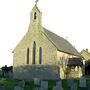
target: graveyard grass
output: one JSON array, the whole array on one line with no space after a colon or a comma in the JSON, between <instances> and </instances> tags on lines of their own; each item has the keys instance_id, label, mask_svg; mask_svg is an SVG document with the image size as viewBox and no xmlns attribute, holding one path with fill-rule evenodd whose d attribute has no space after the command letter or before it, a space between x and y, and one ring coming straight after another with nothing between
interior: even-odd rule
<instances>
[{"instance_id":1,"label":"graveyard grass","mask_svg":"<svg viewBox=\"0 0 90 90\"><path fill-rule=\"evenodd\" d=\"M7 78L0 78L0 85L4 85L6 89L7 90L14 90L14 86L15 86L20 82L18 80L14 80ZM26 81L24 90L31 90L35 87L37 87L37 85L34 85L34 82L27 82ZM55 86L55 81L51 80L48 80L49 88L48 90L52 90L52 87ZM63 80L62 81L62 85L64 89L65 90L69 90L69 88L68 88L66 79L65 79ZM87 88L79 88L79 79L78 78L73 80L78 83L78 90L87 90ZM90 76L86 76L88 82L89 80L90 82Z\"/></svg>"}]
</instances>

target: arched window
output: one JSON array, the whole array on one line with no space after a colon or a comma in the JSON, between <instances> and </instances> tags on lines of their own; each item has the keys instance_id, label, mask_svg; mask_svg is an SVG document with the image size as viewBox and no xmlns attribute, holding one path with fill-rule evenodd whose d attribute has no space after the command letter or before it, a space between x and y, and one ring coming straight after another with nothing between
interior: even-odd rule
<instances>
[{"instance_id":1,"label":"arched window","mask_svg":"<svg viewBox=\"0 0 90 90\"><path fill-rule=\"evenodd\" d=\"M35 21L37 17L37 13L35 11L34 15L34 19Z\"/></svg>"},{"instance_id":2,"label":"arched window","mask_svg":"<svg viewBox=\"0 0 90 90\"><path fill-rule=\"evenodd\" d=\"M34 40L33 47L33 54L32 58L33 56L32 64L35 64L36 56L36 44Z\"/></svg>"},{"instance_id":3,"label":"arched window","mask_svg":"<svg viewBox=\"0 0 90 90\"><path fill-rule=\"evenodd\" d=\"M27 48L27 64L29 64L29 48Z\"/></svg>"},{"instance_id":4,"label":"arched window","mask_svg":"<svg viewBox=\"0 0 90 90\"><path fill-rule=\"evenodd\" d=\"M42 48L40 46L39 51L39 64L42 64Z\"/></svg>"}]
</instances>

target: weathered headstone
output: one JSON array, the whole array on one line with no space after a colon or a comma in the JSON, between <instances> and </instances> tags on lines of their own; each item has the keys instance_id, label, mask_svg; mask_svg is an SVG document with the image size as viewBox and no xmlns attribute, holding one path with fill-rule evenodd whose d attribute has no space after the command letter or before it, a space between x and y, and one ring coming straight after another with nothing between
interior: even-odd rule
<instances>
[{"instance_id":1,"label":"weathered headstone","mask_svg":"<svg viewBox=\"0 0 90 90\"><path fill-rule=\"evenodd\" d=\"M24 89L25 85L25 81L23 80L24 81L20 81L18 84L18 86L23 87Z\"/></svg>"},{"instance_id":2,"label":"weathered headstone","mask_svg":"<svg viewBox=\"0 0 90 90\"><path fill-rule=\"evenodd\" d=\"M75 83L71 85L70 90L77 90L77 84Z\"/></svg>"},{"instance_id":3,"label":"weathered headstone","mask_svg":"<svg viewBox=\"0 0 90 90\"><path fill-rule=\"evenodd\" d=\"M40 79L38 78L34 78L34 84L36 85L40 85Z\"/></svg>"},{"instance_id":4,"label":"weathered headstone","mask_svg":"<svg viewBox=\"0 0 90 90\"><path fill-rule=\"evenodd\" d=\"M41 88L46 89L44 90L48 90L48 82L46 81L41 81Z\"/></svg>"},{"instance_id":5,"label":"weathered headstone","mask_svg":"<svg viewBox=\"0 0 90 90\"><path fill-rule=\"evenodd\" d=\"M79 81L79 87L86 87L86 78L85 77L81 77Z\"/></svg>"},{"instance_id":6,"label":"weathered headstone","mask_svg":"<svg viewBox=\"0 0 90 90\"><path fill-rule=\"evenodd\" d=\"M44 90L46 89L39 87L35 87L37 88L33 88L33 90Z\"/></svg>"},{"instance_id":7,"label":"weathered headstone","mask_svg":"<svg viewBox=\"0 0 90 90\"><path fill-rule=\"evenodd\" d=\"M49 89L42 88L42 87L38 90L47 90Z\"/></svg>"},{"instance_id":8,"label":"weathered headstone","mask_svg":"<svg viewBox=\"0 0 90 90\"><path fill-rule=\"evenodd\" d=\"M74 80L72 78L68 78L67 81L68 87L70 87L74 84Z\"/></svg>"},{"instance_id":9,"label":"weathered headstone","mask_svg":"<svg viewBox=\"0 0 90 90\"><path fill-rule=\"evenodd\" d=\"M13 73L10 71L8 73L8 77L11 78L12 78Z\"/></svg>"},{"instance_id":10,"label":"weathered headstone","mask_svg":"<svg viewBox=\"0 0 90 90\"><path fill-rule=\"evenodd\" d=\"M62 86L62 81L61 80L56 82L56 86L59 85L57 86Z\"/></svg>"},{"instance_id":11,"label":"weathered headstone","mask_svg":"<svg viewBox=\"0 0 90 90\"><path fill-rule=\"evenodd\" d=\"M34 90L40 90L40 88L39 87L35 87L35 88L32 89Z\"/></svg>"},{"instance_id":12,"label":"weathered headstone","mask_svg":"<svg viewBox=\"0 0 90 90\"><path fill-rule=\"evenodd\" d=\"M54 86L52 90L63 90L63 88L62 87L57 85L58 86Z\"/></svg>"},{"instance_id":13,"label":"weathered headstone","mask_svg":"<svg viewBox=\"0 0 90 90\"><path fill-rule=\"evenodd\" d=\"M24 90L24 88L19 86L15 86L14 89L15 90Z\"/></svg>"},{"instance_id":14,"label":"weathered headstone","mask_svg":"<svg viewBox=\"0 0 90 90\"><path fill-rule=\"evenodd\" d=\"M5 87L0 85L0 90L5 90Z\"/></svg>"},{"instance_id":15,"label":"weathered headstone","mask_svg":"<svg viewBox=\"0 0 90 90\"><path fill-rule=\"evenodd\" d=\"M0 77L2 77L2 71L0 71Z\"/></svg>"},{"instance_id":16,"label":"weathered headstone","mask_svg":"<svg viewBox=\"0 0 90 90\"><path fill-rule=\"evenodd\" d=\"M88 80L87 85L88 90L90 90L90 80L89 82Z\"/></svg>"}]
</instances>

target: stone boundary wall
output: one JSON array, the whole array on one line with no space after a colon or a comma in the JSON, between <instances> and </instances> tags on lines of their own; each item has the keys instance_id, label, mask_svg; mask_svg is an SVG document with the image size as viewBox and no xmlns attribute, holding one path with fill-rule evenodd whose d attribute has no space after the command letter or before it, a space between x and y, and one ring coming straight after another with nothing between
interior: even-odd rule
<instances>
[{"instance_id":1,"label":"stone boundary wall","mask_svg":"<svg viewBox=\"0 0 90 90\"><path fill-rule=\"evenodd\" d=\"M59 73L60 75L60 70L58 66L54 65L25 65L27 66L23 66L14 68L13 73L13 77L14 79L23 80L33 80L34 78L38 78L42 80L58 80L60 78Z\"/></svg>"},{"instance_id":2,"label":"stone boundary wall","mask_svg":"<svg viewBox=\"0 0 90 90\"><path fill-rule=\"evenodd\" d=\"M69 77L76 78L80 78L80 77L79 73L80 75L79 71L75 71L71 72L68 76Z\"/></svg>"}]
</instances>

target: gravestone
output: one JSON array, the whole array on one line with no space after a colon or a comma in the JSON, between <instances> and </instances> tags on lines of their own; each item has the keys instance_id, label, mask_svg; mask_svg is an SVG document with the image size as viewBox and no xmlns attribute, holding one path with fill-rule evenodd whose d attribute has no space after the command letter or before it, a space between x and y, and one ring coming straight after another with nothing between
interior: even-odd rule
<instances>
[{"instance_id":1,"label":"gravestone","mask_svg":"<svg viewBox=\"0 0 90 90\"><path fill-rule=\"evenodd\" d=\"M90 80L89 82L88 80L87 85L88 90L90 90Z\"/></svg>"},{"instance_id":2,"label":"gravestone","mask_svg":"<svg viewBox=\"0 0 90 90\"><path fill-rule=\"evenodd\" d=\"M81 77L79 81L79 87L86 87L86 78L85 77Z\"/></svg>"},{"instance_id":3,"label":"gravestone","mask_svg":"<svg viewBox=\"0 0 90 90\"><path fill-rule=\"evenodd\" d=\"M14 89L15 90L24 90L24 88L19 86L15 86Z\"/></svg>"},{"instance_id":4,"label":"gravestone","mask_svg":"<svg viewBox=\"0 0 90 90\"><path fill-rule=\"evenodd\" d=\"M46 89L44 90L48 90L48 82L46 81L41 81L41 88Z\"/></svg>"},{"instance_id":5,"label":"gravestone","mask_svg":"<svg viewBox=\"0 0 90 90\"><path fill-rule=\"evenodd\" d=\"M0 71L0 77L2 77L2 71Z\"/></svg>"},{"instance_id":6,"label":"gravestone","mask_svg":"<svg viewBox=\"0 0 90 90\"><path fill-rule=\"evenodd\" d=\"M34 88L32 89L34 90L40 90L40 87L36 87Z\"/></svg>"},{"instance_id":7,"label":"gravestone","mask_svg":"<svg viewBox=\"0 0 90 90\"><path fill-rule=\"evenodd\" d=\"M38 90L49 90L41 87L40 87L40 89Z\"/></svg>"},{"instance_id":8,"label":"gravestone","mask_svg":"<svg viewBox=\"0 0 90 90\"><path fill-rule=\"evenodd\" d=\"M24 89L25 85L25 81L23 80L24 81L20 81L18 84L18 86L23 87Z\"/></svg>"},{"instance_id":9,"label":"gravestone","mask_svg":"<svg viewBox=\"0 0 90 90\"><path fill-rule=\"evenodd\" d=\"M62 86L62 81L61 80L56 82L56 87L57 85Z\"/></svg>"},{"instance_id":10,"label":"gravestone","mask_svg":"<svg viewBox=\"0 0 90 90\"><path fill-rule=\"evenodd\" d=\"M71 78L67 78L67 83L69 88L70 87L74 84L74 80Z\"/></svg>"},{"instance_id":11,"label":"gravestone","mask_svg":"<svg viewBox=\"0 0 90 90\"><path fill-rule=\"evenodd\" d=\"M0 90L5 90L5 87L0 85Z\"/></svg>"},{"instance_id":12,"label":"gravestone","mask_svg":"<svg viewBox=\"0 0 90 90\"><path fill-rule=\"evenodd\" d=\"M46 90L46 89L39 87L35 87L37 88L33 88L33 90Z\"/></svg>"},{"instance_id":13,"label":"gravestone","mask_svg":"<svg viewBox=\"0 0 90 90\"><path fill-rule=\"evenodd\" d=\"M77 90L77 84L75 83L71 85L70 90Z\"/></svg>"},{"instance_id":14,"label":"gravestone","mask_svg":"<svg viewBox=\"0 0 90 90\"><path fill-rule=\"evenodd\" d=\"M8 73L8 77L11 78L12 78L13 73L10 71Z\"/></svg>"},{"instance_id":15,"label":"gravestone","mask_svg":"<svg viewBox=\"0 0 90 90\"><path fill-rule=\"evenodd\" d=\"M64 89L60 86L54 86L52 90L62 90Z\"/></svg>"},{"instance_id":16,"label":"gravestone","mask_svg":"<svg viewBox=\"0 0 90 90\"><path fill-rule=\"evenodd\" d=\"M34 78L34 84L36 85L40 85L40 79L38 78Z\"/></svg>"}]
</instances>

